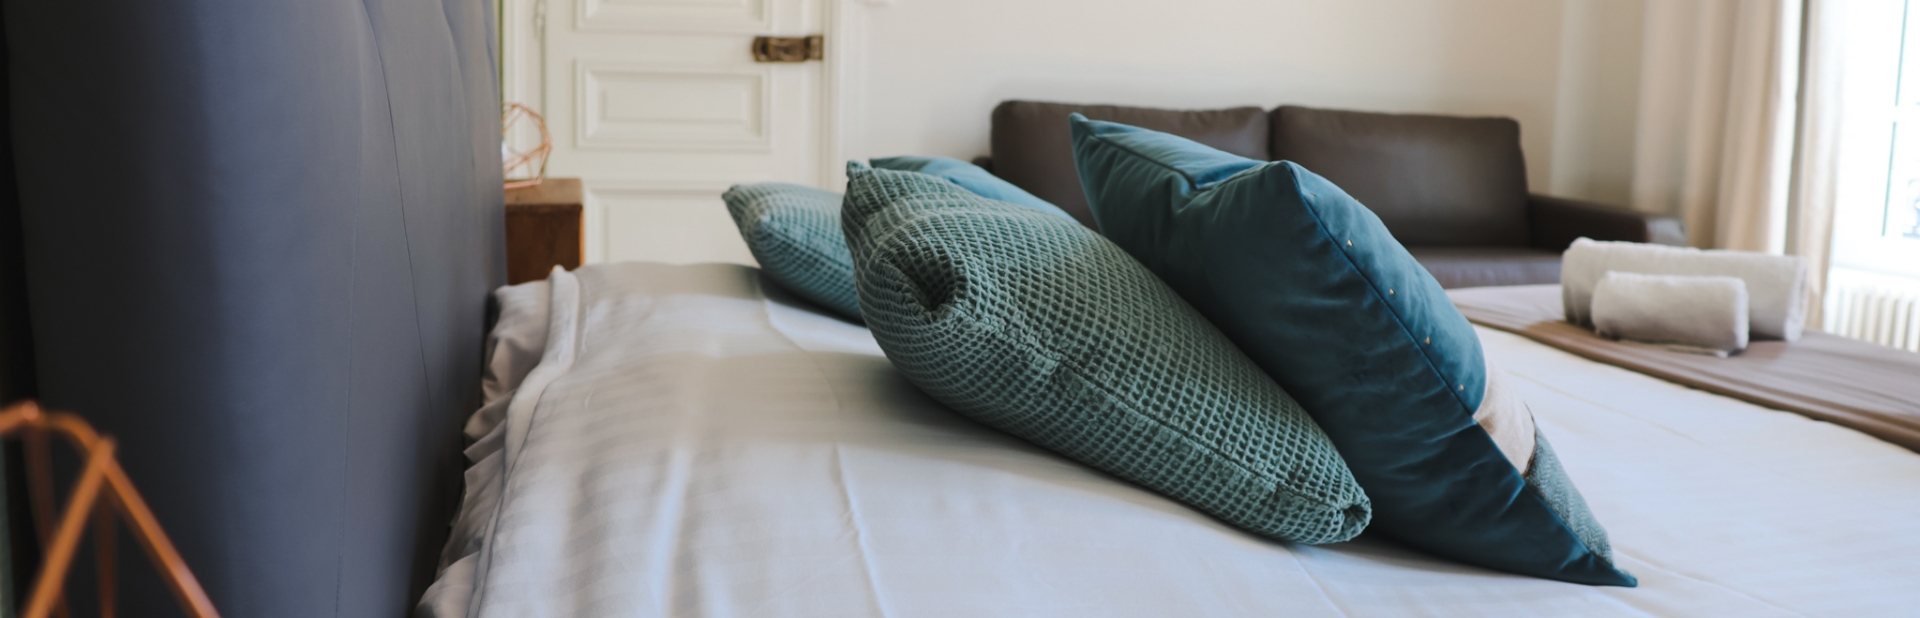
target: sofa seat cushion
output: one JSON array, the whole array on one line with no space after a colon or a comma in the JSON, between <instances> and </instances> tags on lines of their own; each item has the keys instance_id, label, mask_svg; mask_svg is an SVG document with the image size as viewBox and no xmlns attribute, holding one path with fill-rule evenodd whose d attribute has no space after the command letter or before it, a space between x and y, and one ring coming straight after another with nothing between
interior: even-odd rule
<instances>
[{"instance_id":1,"label":"sofa seat cushion","mask_svg":"<svg viewBox=\"0 0 1920 618\"><path fill-rule=\"evenodd\" d=\"M1524 247L1490 246L1408 246L1407 250L1446 289L1458 288L1515 285L1554 284L1560 281L1561 255L1556 252Z\"/></svg>"},{"instance_id":2,"label":"sofa seat cushion","mask_svg":"<svg viewBox=\"0 0 1920 618\"><path fill-rule=\"evenodd\" d=\"M1105 105L1087 105L1025 101L1004 101L993 110L991 134L992 173L1069 213L1086 227L1098 229L1076 172L1068 124L1068 114L1079 113L1094 119L1118 122L1178 135L1236 155L1265 161L1269 156L1268 114L1256 107L1187 111Z\"/></svg>"}]
</instances>

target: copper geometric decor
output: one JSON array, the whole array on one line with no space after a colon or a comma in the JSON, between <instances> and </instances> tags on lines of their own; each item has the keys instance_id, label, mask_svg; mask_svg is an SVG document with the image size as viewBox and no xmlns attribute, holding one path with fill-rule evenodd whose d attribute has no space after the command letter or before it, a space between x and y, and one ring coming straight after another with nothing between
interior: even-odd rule
<instances>
[{"instance_id":1,"label":"copper geometric decor","mask_svg":"<svg viewBox=\"0 0 1920 618\"><path fill-rule=\"evenodd\" d=\"M538 185L545 179L547 162L553 148L552 140L543 116L521 103L508 103L503 107L502 129L503 141L502 145L503 171L506 189L524 188ZM522 152L507 145L517 129L517 123L532 122L540 137L540 144L531 149Z\"/></svg>"},{"instance_id":2,"label":"copper geometric decor","mask_svg":"<svg viewBox=\"0 0 1920 618\"><path fill-rule=\"evenodd\" d=\"M35 402L25 401L0 410L0 438L22 432L27 465L29 497L44 556L31 596L19 615L28 618L45 618L51 615L67 616L63 584L89 520L95 529L101 617L114 616L114 539L116 518L125 521L179 601L186 614L198 618L217 618L218 613L114 457L115 443L112 437L98 435L84 420L72 413L43 411ZM49 435L57 434L73 445L86 462L56 528L52 527L54 495Z\"/></svg>"}]
</instances>

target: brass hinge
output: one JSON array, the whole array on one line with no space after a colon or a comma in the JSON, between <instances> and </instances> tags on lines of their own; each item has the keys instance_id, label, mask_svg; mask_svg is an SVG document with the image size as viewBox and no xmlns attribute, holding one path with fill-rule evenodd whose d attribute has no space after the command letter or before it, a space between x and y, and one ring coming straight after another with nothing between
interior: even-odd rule
<instances>
[{"instance_id":1,"label":"brass hinge","mask_svg":"<svg viewBox=\"0 0 1920 618\"><path fill-rule=\"evenodd\" d=\"M821 34L812 36L790 37L757 36L753 39L751 49L753 57L757 62L805 62L811 60L822 60L824 56L824 38Z\"/></svg>"}]
</instances>

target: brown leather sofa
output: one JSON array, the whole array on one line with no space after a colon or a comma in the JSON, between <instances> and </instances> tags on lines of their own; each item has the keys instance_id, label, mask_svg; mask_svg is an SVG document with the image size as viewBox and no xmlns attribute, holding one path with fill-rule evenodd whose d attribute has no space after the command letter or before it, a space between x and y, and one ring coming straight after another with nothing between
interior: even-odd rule
<instances>
[{"instance_id":1,"label":"brown leather sofa","mask_svg":"<svg viewBox=\"0 0 1920 618\"><path fill-rule=\"evenodd\" d=\"M1561 252L1577 237L1684 245L1685 233L1680 220L1582 201L1529 193L1515 119L1387 114L1283 106L1270 112L1254 107L1191 111L1007 100L992 112L991 157L977 161L1000 177L1064 209L1088 227L1096 227L1074 167L1067 121L1069 112L1176 134L1231 153L1262 160L1291 160L1335 182L1376 213L1392 233L1446 288L1557 282Z\"/></svg>"}]
</instances>

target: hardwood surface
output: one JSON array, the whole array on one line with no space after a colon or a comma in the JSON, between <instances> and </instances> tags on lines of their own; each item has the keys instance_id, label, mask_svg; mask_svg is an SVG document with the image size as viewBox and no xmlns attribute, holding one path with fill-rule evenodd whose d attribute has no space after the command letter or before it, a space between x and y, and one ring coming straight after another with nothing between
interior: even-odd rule
<instances>
[{"instance_id":1,"label":"hardwood surface","mask_svg":"<svg viewBox=\"0 0 1920 618\"><path fill-rule=\"evenodd\" d=\"M509 285L545 279L553 266L558 265L569 270L580 267L584 259L583 193L580 180L572 178L549 178L537 186L506 190L506 244Z\"/></svg>"}]
</instances>

